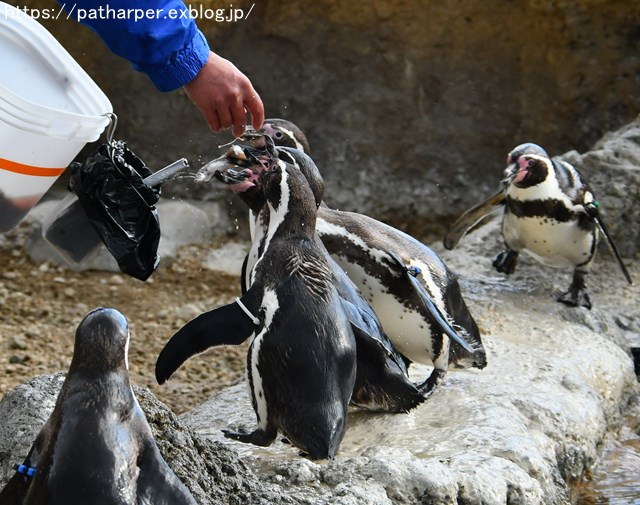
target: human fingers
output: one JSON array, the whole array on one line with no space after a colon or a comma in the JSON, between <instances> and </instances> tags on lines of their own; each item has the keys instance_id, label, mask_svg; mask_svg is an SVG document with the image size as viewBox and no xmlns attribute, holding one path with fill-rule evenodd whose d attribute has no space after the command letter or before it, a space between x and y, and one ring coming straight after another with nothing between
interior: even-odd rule
<instances>
[{"instance_id":1,"label":"human fingers","mask_svg":"<svg viewBox=\"0 0 640 505\"><path fill-rule=\"evenodd\" d=\"M219 119L217 111L215 110L210 110L203 113L211 130L214 132L219 132L222 128L220 119Z\"/></svg>"},{"instance_id":2,"label":"human fingers","mask_svg":"<svg viewBox=\"0 0 640 505\"><path fill-rule=\"evenodd\" d=\"M257 92L251 87L250 92L245 94L244 105L251 115L253 129L259 130L262 128L265 118L265 114L263 102Z\"/></svg>"},{"instance_id":3,"label":"human fingers","mask_svg":"<svg viewBox=\"0 0 640 505\"><path fill-rule=\"evenodd\" d=\"M233 125L233 133L234 137L238 138L242 136L245 130L246 120L246 112L242 103L239 99L236 101L232 102L230 109Z\"/></svg>"},{"instance_id":4,"label":"human fingers","mask_svg":"<svg viewBox=\"0 0 640 505\"><path fill-rule=\"evenodd\" d=\"M223 104L217 108L217 115L220 121L220 125L221 129L225 129L229 128L233 126L233 120L232 115L227 104Z\"/></svg>"}]
</instances>

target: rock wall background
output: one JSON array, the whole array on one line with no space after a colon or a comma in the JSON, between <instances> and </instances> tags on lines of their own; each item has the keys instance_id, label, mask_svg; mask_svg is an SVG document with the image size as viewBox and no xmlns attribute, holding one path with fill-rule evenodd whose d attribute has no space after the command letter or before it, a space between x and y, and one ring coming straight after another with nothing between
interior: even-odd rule
<instances>
[{"instance_id":1,"label":"rock wall background","mask_svg":"<svg viewBox=\"0 0 640 505\"><path fill-rule=\"evenodd\" d=\"M248 20L231 23L199 22L215 50L236 63L251 79L264 100L268 116L292 119L309 133L314 157L326 176L326 200L335 207L365 211L415 233L442 231L444 224L467 207L485 197L497 187L506 153L515 145L528 140L541 144L554 156L573 149L584 153L606 132L626 124L640 112L640 3L634 0L569 2L560 0L496 0L488 3L465 0L362 0L343 2L332 0L257 0ZM230 134L213 137L182 91L161 95L144 77L107 51L92 32L69 21L57 20L46 24L108 94L121 120L118 132L153 169L184 155L196 166L219 153L217 145L230 140ZM228 194L214 186L207 194L195 193L198 197L227 202ZM191 4L214 8L229 8L228 2L192 0ZM193 196L195 190L186 183L172 187L178 193ZM30 0L26 5L50 6L51 0ZM254 2L235 0L233 6L248 9Z\"/></svg>"}]
</instances>

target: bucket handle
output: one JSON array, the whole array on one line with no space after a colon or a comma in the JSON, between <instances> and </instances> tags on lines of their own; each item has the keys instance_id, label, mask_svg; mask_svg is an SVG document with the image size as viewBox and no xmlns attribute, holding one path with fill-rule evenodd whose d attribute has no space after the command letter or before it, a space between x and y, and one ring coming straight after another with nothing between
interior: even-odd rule
<instances>
[{"instance_id":1,"label":"bucket handle","mask_svg":"<svg viewBox=\"0 0 640 505\"><path fill-rule=\"evenodd\" d=\"M118 122L118 118L116 114L112 112L102 114L109 119L109 124L106 131L107 138L107 142L109 145L113 145L114 138L115 132L117 128Z\"/></svg>"}]
</instances>

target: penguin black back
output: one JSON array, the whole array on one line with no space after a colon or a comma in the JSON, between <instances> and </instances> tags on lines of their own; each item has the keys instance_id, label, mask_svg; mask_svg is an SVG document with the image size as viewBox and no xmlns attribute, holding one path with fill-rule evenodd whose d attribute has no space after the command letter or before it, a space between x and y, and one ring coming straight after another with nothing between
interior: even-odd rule
<instances>
[{"instance_id":1,"label":"penguin black back","mask_svg":"<svg viewBox=\"0 0 640 505\"><path fill-rule=\"evenodd\" d=\"M30 478L18 473L9 482L0 497L11 496L14 503L35 504L68 504L75 503L108 504L134 504L141 503L194 505L195 501L187 489L167 466L159 452L143 413L131 389L127 367L127 355L129 332L126 318L115 309L101 308L88 313L77 329L72 361L52 414L39 434L22 467L34 469L34 475Z\"/></svg>"}]
</instances>

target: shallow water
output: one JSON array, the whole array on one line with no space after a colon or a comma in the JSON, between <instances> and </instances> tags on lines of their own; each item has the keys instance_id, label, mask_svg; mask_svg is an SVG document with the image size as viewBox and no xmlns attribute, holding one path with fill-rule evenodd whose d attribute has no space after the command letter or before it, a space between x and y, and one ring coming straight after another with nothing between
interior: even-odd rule
<instances>
[{"instance_id":1,"label":"shallow water","mask_svg":"<svg viewBox=\"0 0 640 505\"><path fill-rule=\"evenodd\" d=\"M601 454L601 461L589 480L576 487L575 505L640 505L640 436L634 428L637 422L630 422L628 426L624 427L618 440L611 441Z\"/></svg>"}]
</instances>

